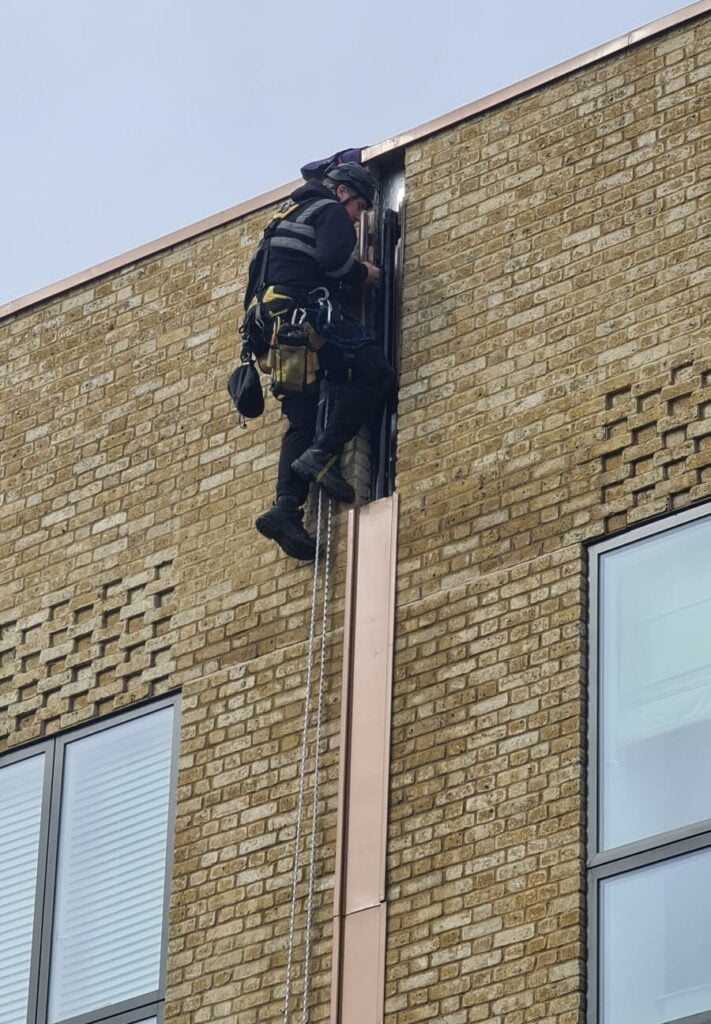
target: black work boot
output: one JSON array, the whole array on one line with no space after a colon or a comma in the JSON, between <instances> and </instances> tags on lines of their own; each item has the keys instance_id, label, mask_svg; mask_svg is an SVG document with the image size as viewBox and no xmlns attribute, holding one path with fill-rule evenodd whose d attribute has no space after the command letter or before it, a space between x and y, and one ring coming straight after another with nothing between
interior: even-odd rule
<instances>
[{"instance_id":1,"label":"black work boot","mask_svg":"<svg viewBox=\"0 0 711 1024\"><path fill-rule=\"evenodd\" d=\"M278 499L274 505L256 519L255 526L259 533L268 538L275 540L287 555L296 559L306 561L314 561L316 554L316 543L303 526L303 510L294 503Z\"/></svg>"},{"instance_id":2,"label":"black work boot","mask_svg":"<svg viewBox=\"0 0 711 1024\"><path fill-rule=\"evenodd\" d=\"M320 484L331 497L340 502L351 504L355 502L355 492L353 488L344 478L338 466L338 456L317 447L311 447L301 456L291 464L291 470L301 478Z\"/></svg>"}]
</instances>

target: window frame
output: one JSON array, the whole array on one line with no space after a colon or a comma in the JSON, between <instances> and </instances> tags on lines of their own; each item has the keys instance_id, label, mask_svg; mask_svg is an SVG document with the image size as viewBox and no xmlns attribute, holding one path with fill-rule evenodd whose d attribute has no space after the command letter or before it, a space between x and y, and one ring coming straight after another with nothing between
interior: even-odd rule
<instances>
[{"instance_id":1,"label":"window frame","mask_svg":"<svg viewBox=\"0 0 711 1024\"><path fill-rule=\"evenodd\" d=\"M0 755L0 769L44 752L45 756L33 929L28 989L27 1024L48 1024L48 1010L54 914L62 804L62 788L65 750L69 744L167 708L173 707L167 829L159 979L158 988L136 997L63 1019L57 1024L136 1024L153 1016L162 1024L167 970L169 906L174 846L180 725L180 694L175 694L113 713L44 740Z\"/></svg>"},{"instance_id":2,"label":"window frame","mask_svg":"<svg viewBox=\"0 0 711 1024\"><path fill-rule=\"evenodd\" d=\"M637 869L665 862L704 849L711 849L711 818L599 852L600 774L600 742L602 734L600 718L600 652L601 640L600 588L600 560L603 555L646 539L658 536L692 522L711 518L711 504L707 502L672 514L593 543L587 548L588 594L587 777L587 963L588 967L587 998L587 1024L599 1024L600 970L600 916L601 882L608 878L624 875ZM711 1010L676 1019L667 1024L711 1024Z\"/></svg>"},{"instance_id":3,"label":"window frame","mask_svg":"<svg viewBox=\"0 0 711 1024\"><path fill-rule=\"evenodd\" d=\"M0 769L29 760L40 755L44 755L43 776L35 887L35 897L28 983L27 1022L35 1021L37 989L36 979L38 974L43 918L44 889L47 867L49 820L52 781L54 764L54 741L50 739L6 752L0 758Z\"/></svg>"}]
</instances>

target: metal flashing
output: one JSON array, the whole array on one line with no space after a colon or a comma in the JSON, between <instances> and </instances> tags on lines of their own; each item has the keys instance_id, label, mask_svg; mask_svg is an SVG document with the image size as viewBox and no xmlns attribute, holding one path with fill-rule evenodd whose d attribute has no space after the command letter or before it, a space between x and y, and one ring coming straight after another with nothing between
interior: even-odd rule
<instances>
[{"instance_id":1,"label":"metal flashing","mask_svg":"<svg viewBox=\"0 0 711 1024\"><path fill-rule=\"evenodd\" d=\"M299 179L268 191L241 203L123 253L4 304L0 306L0 320L31 306L55 297L76 287L85 284L184 242L262 209L287 197L303 181Z\"/></svg>"},{"instance_id":2,"label":"metal flashing","mask_svg":"<svg viewBox=\"0 0 711 1024\"><path fill-rule=\"evenodd\" d=\"M670 14L528 77L364 150L363 155L364 162L377 159L502 104L609 57L618 54L655 36L698 18L711 11L711 0L699 0Z\"/></svg>"},{"instance_id":3,"label":"metal flashing","mask_svg":"<svg viewBox=\"0 0 711 1024\"><path fill-rule=\"evenodd\" d=\"M672 13L486 96L365 149L362 156L365 162L386 157L411 144L584 68L623 51L711 12L711 0L698 0ZM301 183L299 179L266 192L204 219L6 303L0 306L0 320L84 284L254 212L284 198Z\"/></svg>"},{"instance_id":4,"label":"metal flashing","mask_svg":"<svg viewBox=\"0 0 711 1024\"><path fill-rule=\"evenodd\" d=\"M349 513L338 810L332 958L331 1024L382 1024L384 1009L386 912L385 891L385 865L388 808L398 500L393 494Z\"/></svg>"}]
</instances>

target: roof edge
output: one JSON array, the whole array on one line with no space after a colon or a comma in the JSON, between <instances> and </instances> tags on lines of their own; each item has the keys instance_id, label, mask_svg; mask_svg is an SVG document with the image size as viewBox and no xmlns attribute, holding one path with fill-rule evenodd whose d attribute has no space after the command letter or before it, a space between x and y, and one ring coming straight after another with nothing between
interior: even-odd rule
<instances>
[{"instance_id":1,"label":"roof edge","mask_svg":"<svg viewBox=\"0 0 711 1024\"><path fill-rule=\"evenodd\" d=\"M303 181L299 180L279 186L245 201L125 252L4 304L0 306L0 319L33 305L51 298L73 288L97 279L113 271L129 265L228 223L286 198Z\"/></svg>"},{"instance_id":2,"label":"roof edge","mask_svg":"<svg viewBox=\"0 0 711 1024\"><path fill-rule=\"evenodd\" d=\"M699 0L693 3L607 42L476 100L364 150L363 159L367 161L379 158L454 125L484 111L516 98L599 61L628 49L651 38L698 18L711 10L711 0Z\"/></svg>"},{"instance_id":3,"label":"roof edge","mask_svg":"<svg viewBox=\"0 0 711 1024\"><path fill-rule=\"evenodd\" d=\"M700 17L711 11L711 0L697 1L654 21L463 106L365 149L363 153L364 161L375 160L396 152L404 147L563 77ZM6 303L0 306L0 320L84 284L249 214L287 197L302 181L297 179L147 243Z\"/></svg>"}]
</instances>

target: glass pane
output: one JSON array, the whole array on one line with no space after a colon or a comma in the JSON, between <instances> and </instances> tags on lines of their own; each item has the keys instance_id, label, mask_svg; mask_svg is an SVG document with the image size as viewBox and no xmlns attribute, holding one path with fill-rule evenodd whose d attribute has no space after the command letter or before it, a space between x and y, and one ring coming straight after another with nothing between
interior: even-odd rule
<instances>
[{"instance_id":1,"label":"glass pane","mask_svg":"<svg viewBox=\"0 0 711 1024\"><path fill-rule=\"evenodd\" d=\"M711 851L706 850L602 881L601 905L601 990L602 1024L665 1024L711 1008Z\"/></svg>"},{"instance_id":2,"label":"glass pane","mask_svg":"<svg viewBox=\"0 0 711 1024\"><path fill-rule=\"evenodd\" d=\"M600 619L601 725L600 758L600 849L607 849L700 821L711 817L711 787L704 782L711 777L711 519L704 519L610 552L601 557Z\"/></svg>"},{"instance_id":3,"label":"glass pane","mask_svg":"<svg viewBox=\"0 0 711 1024\"><path fill-rule=\"evenodd\" d=\"M44 766L44 753L0 769L0 1024L26 1024L28 991L35 905Z\"/></svg>"},{"instance_id":4,"label":"glass pane","mask_svg":"<svg viewBox=\"0 0 711 1024\"><path fill-rule=\"evenodd\" d=\"M158 990L159 980L171 759L172 707L130 721L70 743L65 750L57 881L50 981L49 1020L53 1022Z\"/></svg>"}]
</instances>

